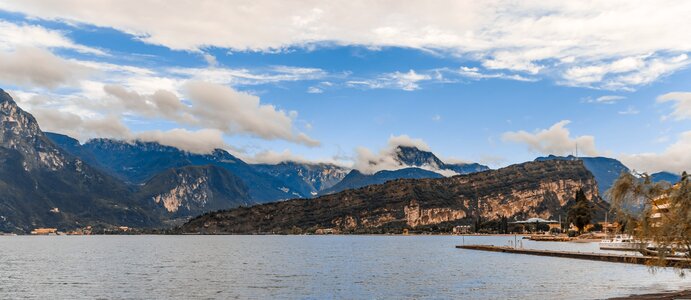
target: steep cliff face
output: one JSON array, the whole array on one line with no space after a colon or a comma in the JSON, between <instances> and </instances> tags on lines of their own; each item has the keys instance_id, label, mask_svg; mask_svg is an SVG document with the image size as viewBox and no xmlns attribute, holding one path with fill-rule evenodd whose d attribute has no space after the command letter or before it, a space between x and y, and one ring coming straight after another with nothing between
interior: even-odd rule
<instances>
[{"instance_id":1,"label":"steep cliff face","mask_svg":"<svg viewBox=\"0 0 691 300\"><path fill-rule=\"evenodd\" d=\"M57 170L63 168L66 162L66 159L42 132L33 116L27 113L17 106L8 94L1 90L0 91L0 147L17 151L24 154L23 164L23 168L27 171L39 168L48 168L52 170Z\"/></svg>"},{"instance_id":2,"label":"steep cliff face","mask_svg":"<svg viewBox=\"0 0 691 300\"><path fill-rule=\"evenodd\" d=\"M565 206L574 199L577 190L582 189L600 211L606 207L599 197L597 183L581 161L554 161L532 162L510 166L502 169L438 179L403 179L346 191L309 200L300 199L228 210L202 216L194 219L180 228L181 232L222 233L308 232L321 228L331 228L344 232L400 232L403 228L418 229L433 226L451 226L470 223L476 218L492 219L501 216L518 219L536 216L547 218L565 214Z\"/></svg>"},{"instance_id":3,"label":"steep cliff face","mask_svg":"<svg viewBox=\"0 0 691 300\"><path fill-rule=\"evenodd\" d=\"M550 156L536 158L536 161L551 160L579 160L583 161L584 165L594 176L598 184L598 186L601 196L606 200L605 194L607 191L621 174L630 172L629 168L619 161L615 159L604 157L575 157L570 155L568 156L560 156L548 155Z\"/></svg>"},{"instance_id":4,"label":"steep cliff face","mask_svg":"<svg viewBox=\"0 0 691 300\"><path fill-rule=\"evenodd\" d=\"M157 175L146 183L141 189L140 197L154 206L166 219L173 218L186 218L210 211L257 204L249 201L248 190L242 180L225 169L217 166L209 165L207 166L189 166L168 170Z\"/></svg>"}]
</instances>

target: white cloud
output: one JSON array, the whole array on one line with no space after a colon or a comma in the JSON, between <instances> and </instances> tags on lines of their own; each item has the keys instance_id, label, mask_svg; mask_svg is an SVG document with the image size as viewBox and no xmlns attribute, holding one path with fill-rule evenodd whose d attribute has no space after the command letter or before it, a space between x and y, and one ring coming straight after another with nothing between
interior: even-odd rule
<instances>
[{"instance_id":1,"label":"white cloud","mask_svg":"<svg viewBox=\"0 0 691 300\"><path fill-rule=\"evenodd\" d=\"M419 89L417 82L431 79L430 75L416 73L414 70L409 70L409 72L405 73L396 72L388 75L394 82L398 86L402 89L408 91Z\"/></svg>"},{"instance_id":2,"label":"white cloud","mask_svg":"<svg viewBox=\"0 0 691 300\"><path fill-rule=\"evenodd\" d=\"M613 104L618 102L621 100L626 99L626 97L617 95L604 95L606 96L601 96L595 99L588 99L587 103L588 102L590 103L607 104Z\"/></svg>"},{"instance_id":3,"label":"white cloud","mask_svg":"<svg viewBox=\"0 0 691 300\"><path fill-rule=\"evenodd\" d=\"M225 86L202 82L191 82L186 85L186 92L191 103L190 114L196 118L193 122L199 125L218 129L228 133L248 133L266 139L282 139L303 144L309 146L318 146L319 142L302 133L296 133L293 128L293 120L298 114L294 111L288 112L277 109L274 105L261 104L259 97L235 90Z\"/></svg>"},{"instance_id":4,"label":"white cloud","mask_svg":"<svg viewBox=\"0 0 691 300\"><path fill-rule=\"evenodd\" d=\"M483 72L479 68L475 67L470 67L462 66L457 70L451 71L454 73L462 77L476 80L485 79L501 79L521 81L532 82L537 81L537 79L532 77L527 77L516 74L493 73Z\"/></svg>"},{"instance_id":5,"label":"white cloud","mask_svg":"<svg viewBox=\"0 0 691 300\"><path fill-rule=\"evenodd\" d=\"M159 143L195 153L208 153L218 148L224 149L230 147L223 141L223 132L216 129L204 129L193 131L182 128L178 128L165 131L157 130L133 132L123 124L120 117L112 115L89 117L83 117L78 114L63 110L40 108L35 108L30 111L36 118L42 130L64 134L82 141L97 137L110 138L132 141L139 140Z\"/></svg>"},{"instance_id":6,"label":"white cloud","mask_svg":"<svg viewBox=\"0 0 691 300\"><path fill-rule=\"evenodd\" d=\"M152 94L148 95L143 95L133 91L127 90L123 87L118 85L104 85L103 89L106 94L113 97L115 101L109 104L109 110L114 111L131 112L140 115L150 117L162 117L183 122L191 122L191 117L186 110L188 107L182 103L174 93L166 90L158 90Z\"/></svg>"},{"instance_id":7,"label":"white cloud","mask_svg":"<svg viewBox=\"0 0 691 300\"><path fill-rule=\"evenodd\" d=\"M258 152L253 155L239 154L237 155L244 161L253 164L278 164L284 162L294 162L308 164L332 164L348 170L352 164L352 162L346 160L342 160L337 157L325 158L309 159L301 155L294 154L290 149L284 149L283 151L263 150Z\"/></svg>"},{"instance_id":8,"label":"white cloud","mask_svg":"<svg viewBox=\"0 0 691 300\"><path fill-rule=\"evenodd\" d=\"M516 132L505 132L502 136L502 140L505 141L526 144L530 150L541 154L568 155L574 153L577 146L579 153L594 157L598 152L595 147L595 140L593 136L586 135L571 138L569 130L565 126L571 122L568 120L564 120L554 124L550 128L538 130L532 133L521 130Z\"/></svg>"},{"instance_id":9,"label":"white cloud","mask_svg":"<svg viewBox=\"0 0 691 300\"><path fill-rule=\"evenodd\" d=\"M601 88L613 90L632 90L635 86L645 85L685 67L691 62L686 54L674 55L668 55L662 54L658 56L649 56L633 58L629 57L612 62L598 62L593 65L572 67L566 70L562 77L564 79L563 84L575 86ZM621 63L630 60L633 62Z\"/></svg>"},{"instance_id":10,"label":"white cloud","mask_svg":"<svg viewBox=\"0 0 691 300\"><path fill-rule=\"evenodd\" d=\"M623 154L618 157L624 164L640 172L648 172L650 173L662 171L668 171L680 173L683 171L691 171L691 131L686 131L679 136L676 142L667 147L662 153Z\"/></svg>"},{"instance_id":11,"label":"white cloud","mask_svg":"<svg viewBox=\"0 0 691 300\"><path fill-rule=\"evenodd\" d=\"M673 102L673 112L667 118L673 118L677 120L691 119L691 92L672 92L660 96L657 98L657 102L662 103Z\"/></svg>"},{"instance_id":12,"label":"white cloud","mask_svg":"<svg viewBox=\"0 0 691 300\"><path fill-rule=\"evenodd\" d=\"M161 144L178 148L193 153L209 153L216 149L223 149L228 147L223 138L223 132L216 129L203 129L194 131L181 128L177 128L172 130L162 131L158 130L141 132L136 134L133 138L144 141L157 142Z\"/></svg>"},{"instance_id":13,"label":"white cloud","mask_svg":"<svg viewBox=\"0 0 691 300\"><path fill-rule=\"evenodd\" d=\"M626 110L620 111L619 110L618 114L623 115L632 115L639 114L640 112L640 111L636 109L636 108L632 106L628 106Z\"/></svg>"},{"instance_id":14,"label":"white cloud","mask_svg":"<svg viewBox=\"0 0 691 300\"><path fill-rule=\"evenodd\" d=\"M316 94L324 93L323 92L323 90L317 87L313 86L307 89L307 93Z\"/></svg>"},{"instance_id":15,"label":"white cloud","mask_svg":"<svg viewBox=\"0 0 691 300\"><path fill-rule=\"evenodd\" d=\"M20 25L0 20L0 50L9 51L19 48L61 48L74 50L78 52L101 55L106 55L103 51L93 48L77 44L68 38L61 31L52 30L36 25Z\"/></svg>"},{"instance_id":16,"label":"white cloud","mask_svg":"<svg viewBox=\"0 0 691 300\"><path fill-rule=\"evenodd\" d=\"M161 6L158 1L85 1L71 0L57 2L33 0L1 2L0 8L41 18L111 27L133 35L145 42L183 50L199 51L208 47L228 48L234 51L279 51L294 46L312 48L321 43L344 45L359 45L374 49L393 46L429 50L435 53L448 53L472 59L481 63L485 68L507 70L529 75L553 76L565 84L610 89L629 89L646 84L688 65L686 54L691 50L691 32L678 29L688 27L688 13L691 9L691 3L674 1L636 2L620 1L559 3L524 1L439 1L432 5L416 1L395 7L386 2L349 1L341 2L294 2L277 4L273 1L243 1L221 6L216 1L174 2ZM358 16L358 22L353 22L353 16Z\"/></svg>"},{"instance_id":17,"label":"white cloud","mask_svg":"<svg viewBox=\"0 0 691 300\"><path fill-rule=\"evenodd\" d=\"M213 150L219 148L230 148L223 140L223 132L216 129L189 130L182 128L178 128L165 131L157 130L133 132L121 122L121 118L113 114L107 115L97 115L86 117L80 114L60 109L44 108L45 102L39 107L33 107L29 105L29 110L37 120L42 130L64 134L77 139L83 142L92 138L112 138L130 141L139 140L158 143L195 153L209 153ZM24 107L24 103L30 103L34 101L46 101L46 99L37 100L32 96L25 94L18 98L20 104ZM22 98L30 100L19 100ZM16 93L12 92L14 97Z\"/></svg>"},{"instance_id":18,"label":"white cloud","mask_svg":"<svg viewBox=\"0 0 691 300\"><path fill-rule=\"evenodd\" d=\"M203 56L204 59L207 63L209 67L216 67L218 66L218 62L215 56L212 55L208 53L204 53Z\"/></svg>"},{"instance_id":19,"label":"white cloud","mask_svg":"<svg viewBox=\"0 0 691 300\"><path fill-rule=\"evenodd\" d=\"M356 154L354 159L353 168L365 174L372 174L384 170L396 170L412 166L402 164L398 159L396 151L398 146L415 147L423 151L431 151L430 147L421 139L412 138L407 135L392 136L388 138L387 146L376 153L365 147L359 147L355 149ZM444 176L449 176L458 175L453 171L440 169L439 166L432 166L426 165L417 167L419 168L438 173Z\"/></svg>"},{"instance_id":20,"label":"white cloud","mask_svg":"<svg viewBox=\"0 0 691 300\"><path fill-rule=\"evenodd\" d=\"M387 73L373 79L357 80L349 80L346 84L352 87L365 87L371 89L400 89L406 91L413 91L420 88L418 82L431 80L432 79L431 75L418 73L413 70L409 70L408 72L404 73L399 72Z\"/></svg>"},{"instance_id":21,"label":"white cloud","mask_svg":"<svg viewBox=\"0 0 691 300\"><path fill-rule=\"evenodd\" d=\"M479 162L482 164L487 165L491 167L496 167L501 166L505 164L507 160L503 157L495 155L484 155L480 157Z\"/></svg>"},{"instance_id":22,"label":"white cloud","mask_svg":"<svg viewBox=\"0 0 691 300\"><path fill-rule=\"evenodd\" d=\"M259 164L277 164L282 162L286 162L313 163L313 161L311 161L302 156L297 155L293 154L290 149L284 149L283 151L279 152L271 150L260 151L253 156L248 156L242 157L243 160L250 163Z\"/></svg>"},{"instance_id":23,"label":"white cloud","mask_svg":"<svg viewBox=\"0 0 691 300\"><path fill-rule=\"evenodd\" d=\"M32 0L0 2L0 9L24 13L32 17L110 27L133 35L144 42L181 50L201 51L209 47L227 48L233 51L281 51L294 46L312 49L320 44L358 45L373 49L388 47L416 48L432 52L466 57L481 63L485 68L554 77L564 84L617 90L634 88L648 83L688 65L686 54L691 50L691 33L678 29L687 27L691 3L674 1L636 2L624 1L556 3L525 1L438 1L433 5L417 2L394 6L387 2L348 1L328 2L303 1L277 4L273 1L240 1L226 6L210 0L166 3L164 7L157 1L116 1L112 0L90 1L68 0L59 2ZM358 22L353 22L353 16L358 16Z\"/></svg>"},{"instance_id":24,"label":"white cloud","mask_svg":"<svg viewBox=\"0 0 691 300\"><path fill-rule=\"evenodd\" d=\"M103 109L115 110L151 118L163 118L177 123L195 127L219 130L227 135L246 134L269 140L280 139L311 146L318 146L319 142L294 129L293 122L298 112L281 110L272 105L260 103L259 97L224 86L207 82L189 81L184 86L183 93L190 105L185 104L172 92L164 90L159 90L151 94L141 94L135 91L128 91L123 86L105 85L103 88L107 95L111 95L112 102L105 104Z\"/></svg>"},{"instance_id":25,"label":"white cloud","mask_svg":"<svg viewBox=\"0 0 691 300\"><path fill-rule=\"evenodd\" d=\"M59 86L70 84L75 84L79 79L84 78L93 70L74 62L59 57L44 49L36 48L19 47L10 52L0 52L0 81L6 83L28 87L38 86L48 88L55 88Z\"/></svg>"},{"instance_id":26,"label":"white cloud","mask_svg":"<svg viewBox=\"0 0 691 300\"><path fill-rule=\"evenodd\" d=\"M310 68L283 66L275 66L265 70L258 70L238 69L214 67L212 68L171 68L167 70L171 75L180 76L194 80L211 82L220 84L233 85L254 85L290 81L315 80L322 79L329 75L324 71L317 68Z\"/></svg>"},{"instance_id":27,"label":"white cloud","mask_svg":"<svg viewBox=\"0 0 691 300\"><path fill-rule=\"evenodd\" d=\"M420 150L425 151L431 151L431 149L427 143L423 140L418 138L411 138L410 136L403 134L405 135L399 135L397 136L391 135L388 140L388 147L392 149L398 146L416 147Z\"/></svg>"},{"instance_id":28,"label":"white cloud","mask_svg":"<svg viewBox=\"0 0 691 300\"><path fill-rule=\"evenodd\" d=\"M438 115L434 115L432 118L433 121L438 122L442 120L442 117L441 116L437 114Z\"/></svg>"},{"instance_id":29,"label":"white cloud","mask_svg":"<svg viewBox=\"0 0 691 300\"><path fill-rule=\"evenodd\" d=\"M353 168L356 169L365 174L372 174L382 170L397 170L407 167L396 161L394 150L389 148L382 149L378 154L364 147L359 147L355 149L356 154Z\"/></svg>"},{"instance_id":30,"label":"white cloud","mask_svg":"<svg viewBox=\"0 0 691 300\"><path fill-rule=\"evenodd\" d=\"M91 138L98 137L126 139L132 136L130 131L121 121L117 116L111 115L93 117L84 117L72 112L61 110L46 108L35 108L30 111L36 118L42 130L51 132L62 133L82 141Z\"/></svg>"}]
</instances>

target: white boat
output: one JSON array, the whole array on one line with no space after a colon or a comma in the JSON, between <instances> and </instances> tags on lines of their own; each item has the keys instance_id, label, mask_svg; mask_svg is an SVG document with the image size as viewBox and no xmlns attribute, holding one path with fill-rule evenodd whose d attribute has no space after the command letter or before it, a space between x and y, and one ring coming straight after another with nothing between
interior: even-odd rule
<instances>
[{"instance_id":1,"label":"white boat","mask_svg":"<svg viewBox=\"0 0 691 300\"><path fill-rule=\"evenodd\" d=\"M691 258L691 255L689 255L689 251L683 247L678 245L674 245L665 247L659 247L655 244L651 243L646 247L638 250L640 253L646 256L656 256L660 255L660 251L664 252L664 256L670 257Z\"/></svg>"},{"instance_id":2,"label":"white boat","mask_svg":"<svg viewBox=\"0 0 691 300\"><path fill-rule=\"evenodd\" d=\"M616 235L612 238L603 240L599 243L599 248L602 250L610 250L633 251L637 251L643 248L648 244L638 241L634 240L630 235L622 234L620 235Z\"/></svg>"}]
</instances>

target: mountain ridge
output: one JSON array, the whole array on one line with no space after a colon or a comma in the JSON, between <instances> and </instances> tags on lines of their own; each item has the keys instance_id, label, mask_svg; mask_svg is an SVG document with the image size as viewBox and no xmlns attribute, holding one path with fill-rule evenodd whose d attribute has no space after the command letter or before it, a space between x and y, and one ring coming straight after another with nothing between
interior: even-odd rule
<instances>
[{"instance_id":1,"label":"mountain ridge","mask_svg":"<svg viewBox=\"0 0 691 300\"><path fill-rule=\"evenodd\" d=\"M399 179L319 197L311 200L298 199L239 208L207 214L193 219L176 230L181 233L224 234L291 233L309 233L321 229L329 229L344 233L399 233L405 229L417 230L432 229L448 231L454 226L470 224L479 218L490 219L505 216L514 219L536 216L550 218L565 214L568 205L574 201L576 191L582 189L595 205L599 217L603 216L608 204L600 199L597 185L593 176L580 161L569 161L553 160L523 163L496 170L434 179Z\"/></svg>"}]
</instances>

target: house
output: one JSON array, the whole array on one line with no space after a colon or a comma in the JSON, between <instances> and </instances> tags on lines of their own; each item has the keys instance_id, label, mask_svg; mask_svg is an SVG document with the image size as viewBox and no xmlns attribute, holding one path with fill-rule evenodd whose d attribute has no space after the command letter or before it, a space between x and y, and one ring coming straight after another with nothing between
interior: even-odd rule
<instances>
[{"instance_id":1,"label":"house","mask_svg":"<svg viewBox=\"0 0 691 300\"><path fill-rule=\"evenodd\" d=\"M37 228L31 231L32 236L33 235L46 235L57 234L57 229L55 228Z\"/></svg>"}]
</instances>

